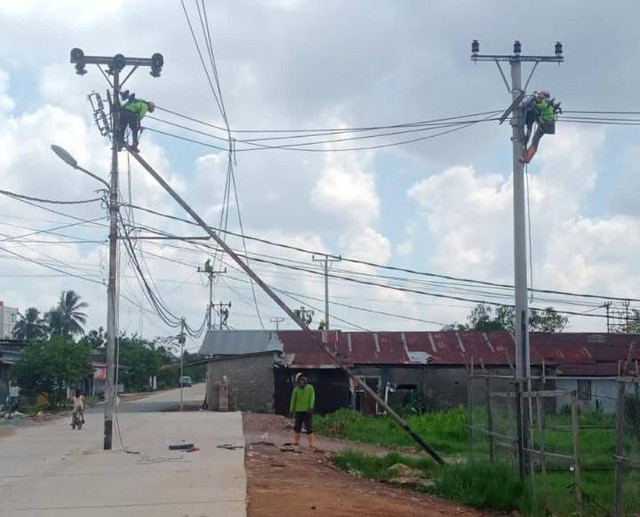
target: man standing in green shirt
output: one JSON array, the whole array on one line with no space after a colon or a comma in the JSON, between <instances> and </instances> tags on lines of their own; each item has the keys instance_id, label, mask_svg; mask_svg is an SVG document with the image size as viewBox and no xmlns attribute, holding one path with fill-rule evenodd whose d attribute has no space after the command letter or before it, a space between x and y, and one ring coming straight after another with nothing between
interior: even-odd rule
<instances>
[{"instance_id":1,"label":"man standing in green shirt","mask_svg":"<svg viewBox=\"0 0 640 517\"><path fill-rule=\"evenodd\" d=\"M153 113L155 110L155 103L138 99L134 99L123 106L120 111L120 121L117 133L118 145L120 151L125 143L124 137L127 126L130 128L132 136L132 149L137 152L139 151L138 146L140 127L140 123L147 113Z\"/></svg>"},{"instance_id":2,"label":"man standing in green shirt","mask_svg":"<svg viewBox=\"0 0 640 517\"><path fill-rule=\"evenodd\" d=\"M315 447L312 420L315 401L315 392L313 386L310 385L306 376L302 373L298 373L295 378L297 386L293 390L291 397L290 408L290 412L294 417L294 428L295 436L294 441L295 445L300 445L301 432L303 423L308 437L309 447Z\"/></svg>"}]
</instances>

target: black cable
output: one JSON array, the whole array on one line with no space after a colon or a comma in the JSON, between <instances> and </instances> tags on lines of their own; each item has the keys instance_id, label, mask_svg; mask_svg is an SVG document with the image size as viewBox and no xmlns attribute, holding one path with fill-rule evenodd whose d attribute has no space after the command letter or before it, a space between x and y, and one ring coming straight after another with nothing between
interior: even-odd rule
<instances>
[{"instance_id":1,"label":"black cable","mask_svg":"<svg viewBox=\"0 0 640 517\"><path fill-rule=\"evenodd\" d=\"M350 282L359 284L411 293L438 298L450 299L477 304L483 304L506 307L512 307L512 304L502 303L493 301L478 299L473 299L439 293L428 292L421 290L399 286L395 286L376 282L363 280L347 276L336 275L334 272L328 277L340 279ZM322 271L277 262L254 257L253 260L257 262L264 263L317 275L325 275ZM557 313L562 314L590 317L607 317L602 315L579 313L574 311L560 310L556 310ZM542 308L531 308L534 310L545 310Z\"/></svg>"},{"instance_id":2,"label":"black cable","mask_svg":"<svg viewBox=\"0 0 640 517\"><path fill-rule=\"evenodd\" d=\"M88 224L84 222L77 222L73 223L70 223L43 230L36 230L32 228L15 225L8 223L1 223L3 224L23 229L34 230L29 233L23 234L0 240L0 242L5 242L10 241L16 239L23 239L23 238L43 233L53 235L69 238L73 238L75 237L64 234L56 232L56 230L73 227L86 224ZM105 217L101 217L88 221L92 223L99 221L105 220Z\"/></svg>"},{"instance_id":3,"label":"black cable","mask_svg":"<svg viewBox=\"0 0 640 517\"><path fill-rule=\"evenodd\" d=\"M408 144L431 139L464 129L476 124L499 119L492 117L490 118L480 119L455 123L442 124L437 126L378 134L329 140L278 145L261 144L254 141L237 141L253 146L252 148L245 148L237 149L236 152L247 152L263 150L284 150L310 152L337 152L378 149ZM396 135L407 133L431 131L442 128L456 126L450 129L431 135L387 143L356 147L321 149L305 147L315 145L338 143ZM218 146L172 133L145 126L147 130L185 141L220 150L226 150ZM158 121L209 137L223 140L221 137L154 117Z\"/></svg>"},{"instance_id":4,"label":"black cable","mask_svg":"<svg viewBox=\"0 0 640 517\"><path fill-rule=\"evenodd\" d=\"M26 204L54 214L59 215L78 221L88 224L93 224L97 226L102 226L104 227L108 225L103 224L99 224L94 220L90 220L78 217L53 209L45 207L39 205L34 202L29 201L25 199L15 198L16 200Z\"/></svg>"},{"instance_id":5,"label":"black cable","mask_svg":"<svg viewBox=\"0 0 640 517\"><path fill-rule=\"evenodd\" d=\"M311 250L300 247L277 242L266 239L245 234L245 238L251 240L272 246L312 255L317 254L327 255L330 258L340 258L345 262L416 275L436 278L485 286L509 289L514 289L513 284L498 283L448 275L434 273L407 268L380 264L369 261L351 258L340 255L329 254L315 250ZM548 294L606 300L640 302L640 298L629 298L613 296L572 292L538 288L532 290L537 293ZM194 226L198 226L197 224L189 220L136 205L130 207L161 217L179 221ZM242 237L238 233L213 227L210 227L213 231L239 237Z\"/></svg>"},{"instance_id":6,"label":"black cable","mask_svg":"<svg viewBox=\"0 0 640 517\"><path fill-rule=\"evenodd\" d=\"M309 133L307 132L327 134L346 132L368 131L390 129L417 126L439 122L444 122L458 119L496 114L502 113L503 110L493 110L463 115L417 121L413 122L388 125L338 128L287 129L234 129L232 133ZM194 122L226 132L226 128L212 124L172 110L158 106L156 106L157 109L184 119Z\"/></svg>"},{"instance_id":7,"label":"black cable","mask_svg":"<svg viewBox=\"0 0 640 517\"><path fill-rule=\"evenodd\" d=\"M197 52L211 91L217 104L222 112L222 109L210 76L207 68L199 45L185 5L183 0L181 0L181 3L185 16L192 38L196 48Z\"/></svg>"},{"instance_id":8,"label":"black cable","mask_svg":"<svg viewBox=\"0 0 640 517\"><path fill-rule=\"evenodd\" d=\"M9 250L4 247L0 246L0 251L10 254L19 258L57 272L62 274L68 276L80 279L89 282L104 285L104 283L100 281L87 277L63 270L53 266L48 265L45 263L20 254L13 251Z\"/></svg>"},{"instance_id":9,"label":"black cable","mask_svg":"<svg viewBox=\"0 0 640 517\"><path fill-rule=\"evenodd\" d=\"M64 205L70 205L85 204L92 203L97 201L101 201L104 199L102 197L89 199L85 200L77 200L65 201L59 200L45 199L19 194L4 190L0 190L0 194L2 194L13 198L45 203L57 204Z\"/></svg>"},{"instance_id":10,"label":"black cable","mask_svg":"<svg viewBox=\"0 0 640 517\"><path fill-rule=\"evenodd\" d=\"M272 137L249 139L237 139L236 142L250 145L256 147L267 149L293 148L330 143L339 143L357 140L377 138L385 136L393 136L402 134L431 131L444 128L453 127L475 123L494 121L499 119L495 117L481 119L465 120L453 122L426 123L416 128L415 126L405 126L413 128L360 136L356 136L336 139L287 144L283 146L270 146L257 143L263 141L282 140L306 138L310 138L314 136L330 136L352 132L346 131L327 133L319 133L308 135L299 135ZM224 138L209 132L203 131L155 116L147 116L147 119L153 120L194 133L204 136L223 141L228 141L228 138ZM241 148L237 150L238 152L254 150L256 149Z\"/></svg>"}]
</instances>

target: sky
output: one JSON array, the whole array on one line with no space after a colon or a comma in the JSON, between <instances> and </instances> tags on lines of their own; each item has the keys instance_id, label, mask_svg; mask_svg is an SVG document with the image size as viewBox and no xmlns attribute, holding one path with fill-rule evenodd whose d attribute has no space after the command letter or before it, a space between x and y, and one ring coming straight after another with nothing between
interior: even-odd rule
<instances>
[{"instance_id":1,"label":"sky","mask_svg":"<svg viewBox=\"0 0 640 517\"><path fill-rule=\"evenodd\" d=\"M639 36L635 27L640 11L638 2L537 1L535 11L529 3L466 0L419 1L204 0L229 125L238 141L248 136L242 130L345 128L389 125L505 109L511 101L494 63L471 63L470 40L479 39L482 53L509 54L515 39L522 40L523 53L552 55L556 40L563 43L566 63L539 65L528 90L550 90L566 110L637 110ZM239 231L238 207L245 234L322 253L433 273L507 284L513 283L512 187L510 126L493 121L411 144L367 150L335 151L340 148L397 141L399 137L317 145L318 152L270 149L237 152L233 158L236 187L227 205L223 201L229 153L148 131L142 135L141 153L210 224L217 225L223 207L228 208L228 229ZM87 75L78 76L69 62L70 48L79 47L88 55L164 56L165 63L159 79L139 68L126 87L164 108L219 126L223 124L179 2L62 0L55 2L21 0L0 3L0 189L34 197L58 200L83 200L100 197L100 184L61 162L48 148L55 143L67 149L82 166L108 180L110 143L96 128L86 96L94 90L104 95L108 84L96 67L87 66ZM633 298L640 285L640 220L637 127L562 123L554 136L546 136L529 170L532 288ZM107 227L105 204L61 205L26 203L2 195L0 203L0 299L9 307L51 309L64 289L75 289L88 304L88 329L106 325ZM486 291L460 293L457 286L420 285L421 293L376 288L348 281L400 273L345 261L333 265L330 287L332 328L382 330L437 330L441 324L464 320L475 299L485 299ZM202 323L208 298L206 276L196 270L212 253L180 241L137 241L134 245L146 277L171 314L197 329ZM256 288L255 298L248 280L225 258L226 273L215 282L215 302L231 302L230 328L261 328L255 305L265 328L273 328L282 311ZM149 337L178 333L161 321L146 299L123 248L120 261L120 330ZM316 308L315 323L322 317L324 287L321 275L250 262L269 285L281 291L287 304ZM186 215L135 162L120 152L121 190L123 201L180 217ZM320 272L311 255L229 236L229 245L264 259L266 255ZM150 227L181 236L203 235L196 227L136 210L122 209L128 224ZM573 316L568 331L605 331L604 318ZM226 143L147 119L147 126L225 147ZM156 116L226 138L226 133L157 111ZM558 308L603 316L596 302L578 299L578 305ZM205 50L195 2L184 0L201 47ZM530 303L544 308L550 301L538 293ZM25 234L66 225L52 233ZM187 346L196 350L200 340L191 337ZM293 322L284 321L279 328L293 328ZM426 277L402 276L425 283Z\"/></svg>"}]
</instances>

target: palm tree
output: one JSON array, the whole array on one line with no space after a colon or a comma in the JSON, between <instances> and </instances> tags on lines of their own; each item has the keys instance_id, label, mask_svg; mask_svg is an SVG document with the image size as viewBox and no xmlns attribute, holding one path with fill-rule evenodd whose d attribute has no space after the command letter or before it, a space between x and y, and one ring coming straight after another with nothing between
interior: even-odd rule
<instances>
[{"instance_id":1,"label":"palm tree","mask_svg":"<svg viewBox=\"0 0 640 517\"><path fill-rule=\"evenodd\" d=\"M45 338L47 331L47 329L45 321L41 319L39 311L33 307L29 307L26 311L24 315L20 315L20 319L15 324L12 330L13 336L17 339L28 341L32 339L36 339Z\"/></svg>"},{"instance_id":2,"label":"palm tree","mask_svg":"<svg viewBox=\"0 0 640 517\"><path fill-rule=\"evenodd\" d=\"M50 311L47 315L50 330L52 335L60 335L64 337L71 337L80 334L84 334L83 325L86 323L87 315L80 310L89 306L84 302L80 302L80 296L74 290L62 291L58 306Z\"/></svg>"}]
</instances>

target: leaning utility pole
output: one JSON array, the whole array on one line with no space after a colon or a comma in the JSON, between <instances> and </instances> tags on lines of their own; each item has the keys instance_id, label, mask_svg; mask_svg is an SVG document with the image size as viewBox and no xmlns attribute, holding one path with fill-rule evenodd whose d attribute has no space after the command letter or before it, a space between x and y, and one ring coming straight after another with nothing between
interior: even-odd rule
<instances>
[{"instance_id":1,"label":"leaning utility pole","mask_svg":"<svg viewBox=\"0 0 640 517\"><path fill-rule=\"evenodd\" d=\"M471 61L494 61L512 98L512 102L501 118L502 123L512 112L513 183L514 255L516 369L516 375L521 391L529 390L531 379L528 319L528 306L527 253L527 232L526 225L524 164L521 160L524 154L524 99L529 81L540 62L560 63L564 61L562 44L558 41L555 46L555 56L521 56L522 47L520 41L515 41L512 55L479 55L479 40L473 40ZM519 441L523 450L527 451L529 418L525 403L520 424L521 434ZM523 88L522 82L522 62L530 62L535 63ZM510 86L500 65L501 62L508 62L511 70L511 82Z\"/></svg>"},{"instance_id":2,"label":"leaning utility pole","mask_svg":"<svg viewBox=\"0 0 640 517\"><path fill-rule=\"evenodd\" d=\"M318 341L315 334L297 312L288 307L284 302L252 269L190 206L141 156L138 152L127 146L128 151L140 164L189 215L217 244L301 329L350 379L354 384L360 387L376 401L403 429L411 437L440 464L445 463L436 451L425 442L393 408L359 376L355 374L337 353L333 351L327 343Z\"/></svg>"},{"instance_id":3,"label":"leaning utility pole","mask_svg":"<svg viewBox=\"0 0 640 517\"><path fill-rule=\"evenodd\" d=\"M227 272L227 269L221 270L214 270L211 265L209 260L207 260L203 268L198 267L197 271L200 273L204 273L208 276L209 294L209 299L207 313L207 330L213 330L212 308L213 310L213 282L216 276Z\"/></svg>"},{"instance_id":4,"label":"leaning utility pole","mask_svg":"<svg viewBox=\"0 0 640 517\"><path fill-rule=\"evenodd\" d=\"M324 330L329 330L329 269L331 263L341 261L341 257L335 258L330 258L329 254L318 258L314 255L312 255L312 261L317 262L324 262L325 293L325 309Z\"/></svg>"},{"instance_id":5,"label":"leaning utility pole","mask_svg":"<svg viewBox=\"0 0 640 517\"><path fill-rule=\"evenodd\" d=\"M109 236L109 267L107 317L107 335L106 380L104 434L103 449L109 451L112 447L113 422L116 394L115 379L116 337L118 317L117 310L117 266L118 244L117 234L118 202L118 142L116 136L120 121L120 89L139 66L151 66L151 76L158 77L163 64L163 58L161 54L156 53L150 59L142 58L126 58L123 54L118 54L112 57L92 56L85 56L83 51L78 48L73 48L70 54L70 63L75 64L76 74L81 75L86 74L85 65L90 64L96 64L112 87L111 114L112 124L111 128L112 142L109 208L110 227ZM120 74L127 65L133 67L125 78L121 82ZM107 67L105 72L103 65ZM112 81L108 80L112 75Z\"/></svg>"}]
</instances>

